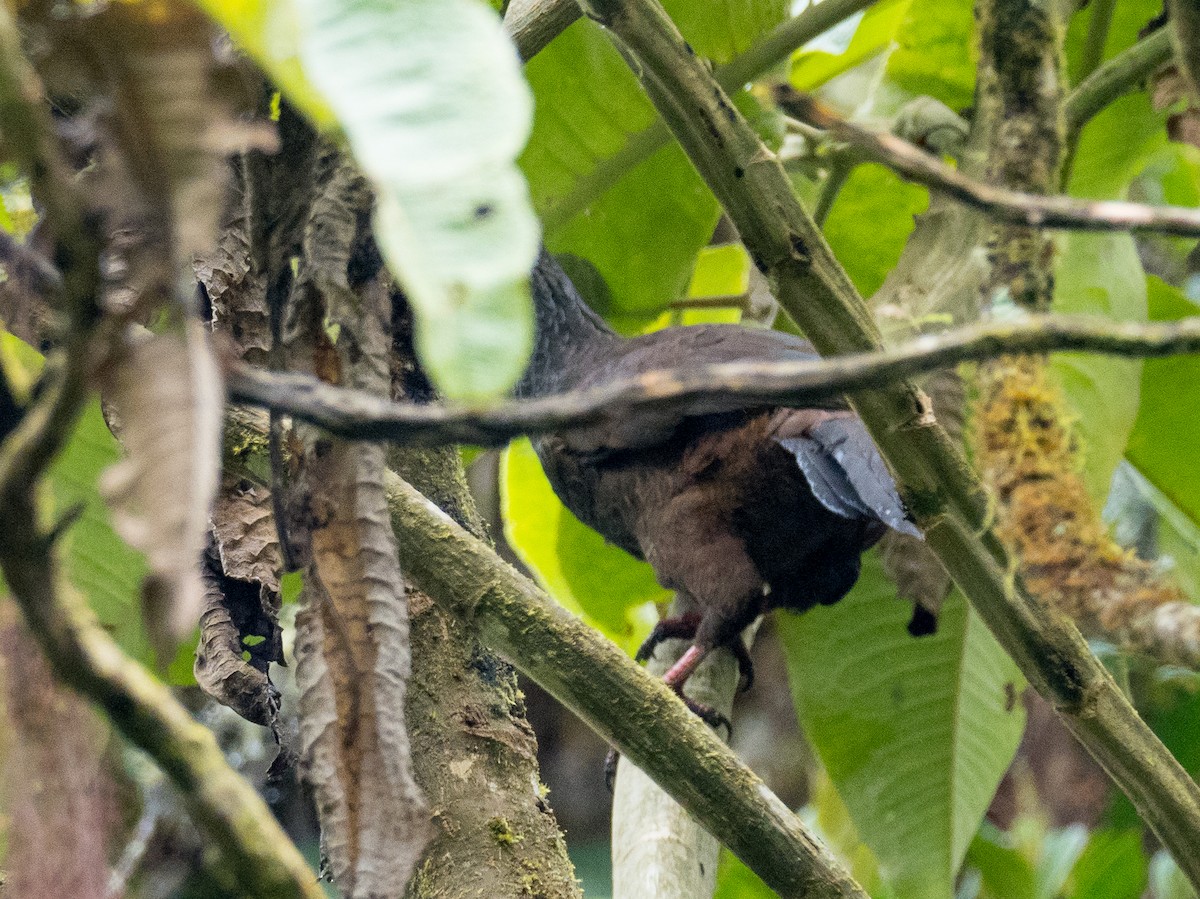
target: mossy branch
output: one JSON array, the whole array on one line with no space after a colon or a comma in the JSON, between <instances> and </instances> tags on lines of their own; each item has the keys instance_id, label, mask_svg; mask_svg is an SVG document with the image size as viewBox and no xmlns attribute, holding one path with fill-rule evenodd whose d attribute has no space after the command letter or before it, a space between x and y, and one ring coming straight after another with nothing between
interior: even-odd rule
<instances>
[{"instance_id":1,"label":"mossy branch","mask_svg":"<svg viewBox=\"0 0 1200 899\"><path fill-rule=\"evenodd\" d=\"M1009 322L977 323L926 336L884 350L813 361L773 361L749 359L731 363L657 370L596 387L533 399L502 402L485 409L391 401L365 392L328 385L306 374L269 372L238 364L228 371L228 389L233 400L289 414L343 437L431 445L451 443L499 445L516 436L590 427L634 416L718 404L727 409L819 402L835 395L883 385L964 362L985 360L1003 355L1057 351L1091 352L1138 358L1200 353L1200 317L1165 323L1115 322L1107 319L1042 315Z\"/></svg>"},{"instance_id":2,"label":"mossy branch","mask_svg":"<svg viewBox=\"0 0 1200 899\"><path fill-rule=\"evenodd\" d=\"M904 485L907 501L925 530L927 541L983 618L1038 691L1056 706L1067 724L1114 779L1195 883L1200 883L1200 859L1193 850L1200 833L1200 789L1145 724L1089 649L1070 619L1031 597L1012 574L1013 564L991 528L983 486L937 422L921 392L908 380L854 396L854 404ZM586 13L610 29L624 47L655 105L731 218L756 263L773 280L779 300L824 355L879 350L881 340L869 312L819 232L795 198L783 171L702 64L692 56L666 13L652 0L583 0Z\"/></svg>"},{"instance_id":3,"label":"mossy branch","mask_svg":"<svg viewBox=\"0 0 1200 899\"><path fill-rule=\"evenodd\" d=\"M631 661L617 647L562 608L398 476L390 476L386 486L405 571L419 587L452 614L474 624L483 642L501 653L619 749L625 758L647 773L781 896L811 899L866 898L866 894L793 813L659 681Z\"/></svg>"}]
</instances>

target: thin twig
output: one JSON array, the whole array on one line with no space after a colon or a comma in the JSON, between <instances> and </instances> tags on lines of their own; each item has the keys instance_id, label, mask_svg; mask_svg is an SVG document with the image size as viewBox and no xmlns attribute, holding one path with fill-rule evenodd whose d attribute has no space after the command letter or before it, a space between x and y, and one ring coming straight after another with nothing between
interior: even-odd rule
<instances>
[{"instance_id":1,"label":"thin twig","mask_svg":"<svg viewBox=\"0 0 1200 899\"><path fill-rule=\"evenodd\" d=\"M528 400L504 402L487 410L392 402L364 392L335 387L305 375L265 372L239 363L230 370L227 383L233 400L279 411L320 426L341 437L427 444L458 443L497 445L519 435L592 427L638 414L687 413L689 409L727 409L817 403L835 395L887 385L897 380L968 361L977 361L1003 355L1072 350L1143 358L1200 352L1200 317L1165 323L1145 324L1079 317L1033 316L1017 322L973 324L935 335L926 335L891 349L812 361L748 361L653 371L598 387Z\"/></svg>"},{"instance_id":2,"label":"thin twig","mask_svg":"<svg viewBox=\"0 0 1200 899\"><path fill-rule=\"evenodd\" d=\"M1046 196L1020 192L979 182L950 167L934 156L890 133L869 131L845 120L814 99L786 85L777 85L774 94L781 106L797 117L830 131L839 138L856 146L908 179L980 210L997 220L1026 226L1095 231L1155 232L1187 237L1200 237L1200 210L1180 207L1158 206L1122 201L1087 201L1064 196Z\"/></svg>"}]
</instances>

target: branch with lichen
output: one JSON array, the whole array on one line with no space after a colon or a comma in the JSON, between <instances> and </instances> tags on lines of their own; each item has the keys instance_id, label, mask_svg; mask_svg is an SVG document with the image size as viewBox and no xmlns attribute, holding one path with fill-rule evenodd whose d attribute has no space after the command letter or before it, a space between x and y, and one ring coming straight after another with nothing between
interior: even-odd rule
<instances>
[{"instance_id":1,"label":"branch with lichen","mask_svg":"<svg viewBox=\"0 0 1200 899\"><path fill-rule=\"evenodd\" d=\"M1200 883L1200 860L1193 851L1200 828L1200 789L1132 708L1066 615L1046 608L1011 573L1010 557L990 526L984 487L934 418L926 400L910 381L902 381L853 397L856 408L904 487L905 497L925 532L927 541L996 636L1039 692L1053 703L1076 736L1102 764L1195 883ZM691 56L669 17L654 0L584 0L585 11L613 32L663 117L732 220L756 264L770 275L780 302L824 355L877 350L881 340L868 310L817 229L793 195L785 173L701 63ZM1024 20L1006 5L1001 21L1008 67L1024 67L1030 63ZM1019 142L1023 147L1053 137L1057 130L1052 122L1049 133L1036 129ZM1002 79L999 89L1003 96L1019 95L1022 86ZM1005 180L1016 160L991 167L992 175ZM986 135L988 145L1010 134L1001 126ZM1047 76L1035 59L1027 80ZM984 102L979 111L994 124L993 110ZM981 92L993 89L981 71Z\"/></svg>"},{"instance_id":2,"label":"branch with lichen","mask_svg":"<svg viewBox=\"0 0 1200 899\"><path fill-rule=\"evenodd\" d=\"M774 88L775 100L786 110L807 123L827 130L835 137L855 147L871 159L887 166L905 178L980 210L996 221L1036 228L1055 228L1091 231L1153 232L1189 237L1200 236L1200 210L1113 200L1083 200L1065 196L1028 193L978 181L947 165L937 157L893 134L868 130L845 120L811 97L783 84Z\"/></svg>"}]
</instances>

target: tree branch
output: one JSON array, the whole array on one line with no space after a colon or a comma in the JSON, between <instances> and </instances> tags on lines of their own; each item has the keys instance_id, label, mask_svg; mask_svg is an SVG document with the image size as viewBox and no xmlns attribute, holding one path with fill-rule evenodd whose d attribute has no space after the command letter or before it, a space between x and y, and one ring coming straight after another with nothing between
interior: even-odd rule
<instances>
[{"instance_id":1,"label":"tree branch","mask_svg":"<svg viewBox=\"0 0 1200 899\"><path fill-rule=\"evenodd\" d=\"M983 486L931 414L924 397L906 379L853 398L858 411L903 484L908 501L938 557L1036 689L1056 706L1070 728L1108 771L1194 882L1200 882L1200 859L1193 850L1200 830L1200 789L1144 723L1091 652L1070 619L1034 600L1012 574L1013 564L991 528ZM690 55L670 19L654 0L584 0L586 12L610 29L622 43L660 112L732 219L756 263L773 278L779 300L824 355L878 350L880 341L873 319L819 232L796 199L782 169L699 61Z\"/></svg>"},{"instance_id":2,"label":"tree branch","mask_svg":"<svg viewBox=\"0 0 1200 899\"><path fill-rule=\"evenodd\" d=\"M452 614L474 624L484 642L502 654L619 749L625 758L647 773L781 896L811 899L867 896L829 851L813 837L798 818L658 680L630 660L617 647L562 608L398 476L389 476L386 486L404 568L418 586Z\"/></svg>"},{"instance_id":3,"label":"tree branch","mask_svg":"<svg viewBox=\"0 0 1200 899\"><path fill-rule=\"evenodd\" d=\"M521 60L527 62L582 15L575 0L511 0L504 17L504 26L516 46Z\"/></svg>"},{"instance_id":4,"label":"tree branch","mask_svg":"<svg viewBox=\"0 0 1200 899\"><path fill-rule=\"evenodd\" d=\"M1136 357L1153 357L1200 352L1200 317L1165 323L1140 323L1048 315L1028 317L1020 321L974 324L913 340L894 348L815 361L747 361L654 371L597 387L534 399L504 402L486 410L393 402L365 392L335 387L305 375L274 373L235 363L227 378L233 400L279 411L320 426L341 437L436 445L450 443L497 445L519 435L590 427L635 415L687 410L693 407L749 408L764 405L804 405L961 363L1005 355L1070 350Z\"/></svg>"},{"instance_id":5,"label":"tree branch","mask_svg":"<svg viewBox=\"0 0 1200 899\"><path fill-rule=\"evenodd\" d=\"M869 131L843 119L813 98L785 85L777 85L774 92L776 100L787 111L810 124L827 129L838 138L857 147L876 161L885 164L906 178L982 211L999 221L1036 228L1059 228L1092 231L1156 232L1187 237L1200 237L1200 210L1180 207L1156 206L1125 201L1087 201L1064 196L1048 196L1021 192L976 181L912 144L890 133Z\"/></svg>"},{"instance_id":6,"label":"tree branch","mask_svg":"<svg viewBox=\"0 0 1200 899\"><path fill-rule=\"evenodd\" d=\"M1077 133L1088 121L1105 107L1128 92L1151 75L1158 67L1168 61L1171 55L1171 43L1168 29L1161 28L1097 68L1080 83L1069 95L1064 106L1068 132Z\"/></svg>"}]
</instances>

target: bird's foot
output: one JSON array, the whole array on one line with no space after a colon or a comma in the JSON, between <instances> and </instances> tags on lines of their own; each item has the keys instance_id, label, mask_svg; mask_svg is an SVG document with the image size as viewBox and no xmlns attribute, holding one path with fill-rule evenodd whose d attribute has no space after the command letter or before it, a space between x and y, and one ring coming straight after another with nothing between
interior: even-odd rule
<instances>
[{"instance_id":1,"label":"bird's foot","mask_svg":"<svg viewBox=\"0 0 1200 899\"><path fill-rule=\"evenodd\" d=\"M699 613L692 612L678 617L661 619L638 650L634 659L640 663L649 660L659 645L668 639L694 639L701 620ZM754 667L748 651L740 637L735 637L727 645L737 661L740 678L738 692L744 692L750 689L754 681ZM670 671L665 679L668 684L674 686ZM678 683L682 684L686 680L686 676ZM689 676L694 666L686 672Z\"/></svg>"}]
</instances>

